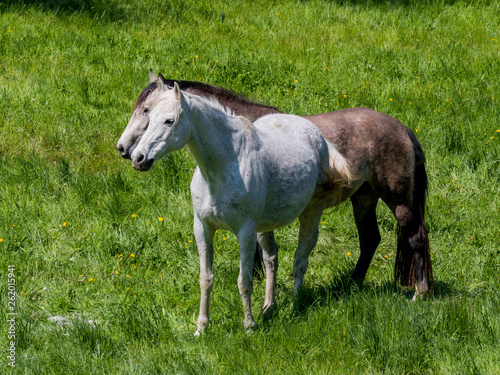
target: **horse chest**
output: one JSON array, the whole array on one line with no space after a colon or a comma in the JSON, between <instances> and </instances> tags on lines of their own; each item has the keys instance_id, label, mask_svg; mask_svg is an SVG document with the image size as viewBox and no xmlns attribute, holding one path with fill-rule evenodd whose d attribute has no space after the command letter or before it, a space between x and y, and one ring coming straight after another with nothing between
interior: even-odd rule
<instances>
[{"instance_id":1,"label":"horse chest","mask_svg":"<svg viewBox=\"0 0 500 375\"><path fill-rule=\"evenodd\" d=\"M191 190L194 210L198 217L204 222L209 223L214 227L232 230L238 227L239 223L244 221L244 215L241 213L250 213L251 209L249 199L245 189L240 187L235 189L231 184L223 184L216 186L210 186L197 169L194 176L191 185Z\"/></svg>"}]
</instances>

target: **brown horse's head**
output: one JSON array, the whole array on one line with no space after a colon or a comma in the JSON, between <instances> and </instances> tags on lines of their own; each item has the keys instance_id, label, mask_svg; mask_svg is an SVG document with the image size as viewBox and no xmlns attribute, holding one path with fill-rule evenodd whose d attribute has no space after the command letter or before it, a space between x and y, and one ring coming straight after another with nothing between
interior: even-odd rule
<instances>
[{"instance_id":1,"label":"brown horse's head","mask_svg":"<svg viewBox=\"0 0 500 375\"><path fill-rule=\"evenodd\" d=\"M149 123L149 115L150 107L160 92L157 89L157 78L151 69L150 72L150 82L144 89L139 96L134 107L134 111L129 121L118 142L116 147L122 157L125 158L130 159L131 155L147 128Z\"/></svg>"}]
</instances>

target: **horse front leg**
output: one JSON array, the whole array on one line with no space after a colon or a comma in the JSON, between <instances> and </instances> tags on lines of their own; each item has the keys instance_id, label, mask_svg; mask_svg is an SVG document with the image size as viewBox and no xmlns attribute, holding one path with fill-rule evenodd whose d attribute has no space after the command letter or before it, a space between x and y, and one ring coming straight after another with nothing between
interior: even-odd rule
<instances>
[{"instance_id":1,"label":"horse front leg","mask_svg":"<svg viewBox=\"0 0 500 375\"><path fill-rule=\"evenodd\" d=\"M266 279L265 300L263 308L264 316L268 317L273 314L273 310L276 291L276 277L278 266L278 247L274 236L274 232L270 232L262 233L258 233L258 241L262 248L263 252L263 257L266 275Z\"/></svg>"},{"instance_id":2,"label":"horse front leg","mask_svg":"<svg viewBox=\"0 0 500 375\"><path fill-rule=\"evenodd\" d=\"M251 305L251 295L253 291L253 277L252 272L257 240L256 228L254 223L248 223L240 229L237 235L239 241L240 259L240 271L237 282L240 293L242 297L244 309L244 328L254 330L257 326L253 317Z\"/></svg>"},{"instance_id":3,"label":"horse front leg","mask_svg":"<svg viewBox=\"0 0 500 375\"><path fill-rule=\"evenodd\" d=\"M214 276L212 270L214 248L213 247L214 229L206 225L195 215L194 224L194 229L195 239L197 244L200 262L200 284L201 294L199 315L197 321L197 330L194 335L200 335L209 323L210 294L213 288L214 280Z\"/></svg>"}]
</instances>

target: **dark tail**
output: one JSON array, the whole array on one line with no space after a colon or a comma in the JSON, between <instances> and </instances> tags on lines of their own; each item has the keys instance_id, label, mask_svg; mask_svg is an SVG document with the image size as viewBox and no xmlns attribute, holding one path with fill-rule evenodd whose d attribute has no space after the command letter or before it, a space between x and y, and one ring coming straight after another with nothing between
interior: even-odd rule
<instances>
[{"instance_id":1,"label":"dark tail","mask_svg":"<svg viewBox=\"0 0 500 375\"><path fill-rule=\"evenodd\" d=\"M428 180L425 168L425 157L420 144L411 130L407 129L414 146L415 162L413 189L413 197L411 206L412 216L411 222L407 226L403 227L399 226L397 236L397 251L395 269L395 281L404 286L415 287L415 281L419 284L419 288L424 288L429 292L433 289L434 285L428 234L425 224L425 203L428 185Z\"/></svg>"}]
</instances>

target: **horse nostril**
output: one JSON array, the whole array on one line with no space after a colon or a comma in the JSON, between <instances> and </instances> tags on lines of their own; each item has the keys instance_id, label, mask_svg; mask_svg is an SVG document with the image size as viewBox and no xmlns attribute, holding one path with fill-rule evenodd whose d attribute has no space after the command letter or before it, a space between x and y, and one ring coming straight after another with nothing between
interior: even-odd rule
<instances>
[{"instance_id":1,"label":"horse nostril","mask_svg":"<svg viewBox=\"0 0 500 375\"><path fill-rule=\"evenodd\" d=\"M144 156L143 154L139 154L137 158L136 159L137 163L141 163L143 162L145 157Z\"/></svg>"},{"instance_id":2,"label":"horse nostril","mask_svg":"<svg viewBox=\"0 0 500 375\"><path fill-rule=\"evenodd\" d=\"M126 156L126 152L124 146L122 144L118 144L116 147L116 148L122 157L125 157Z\"/></svg>"}]
</instances>

